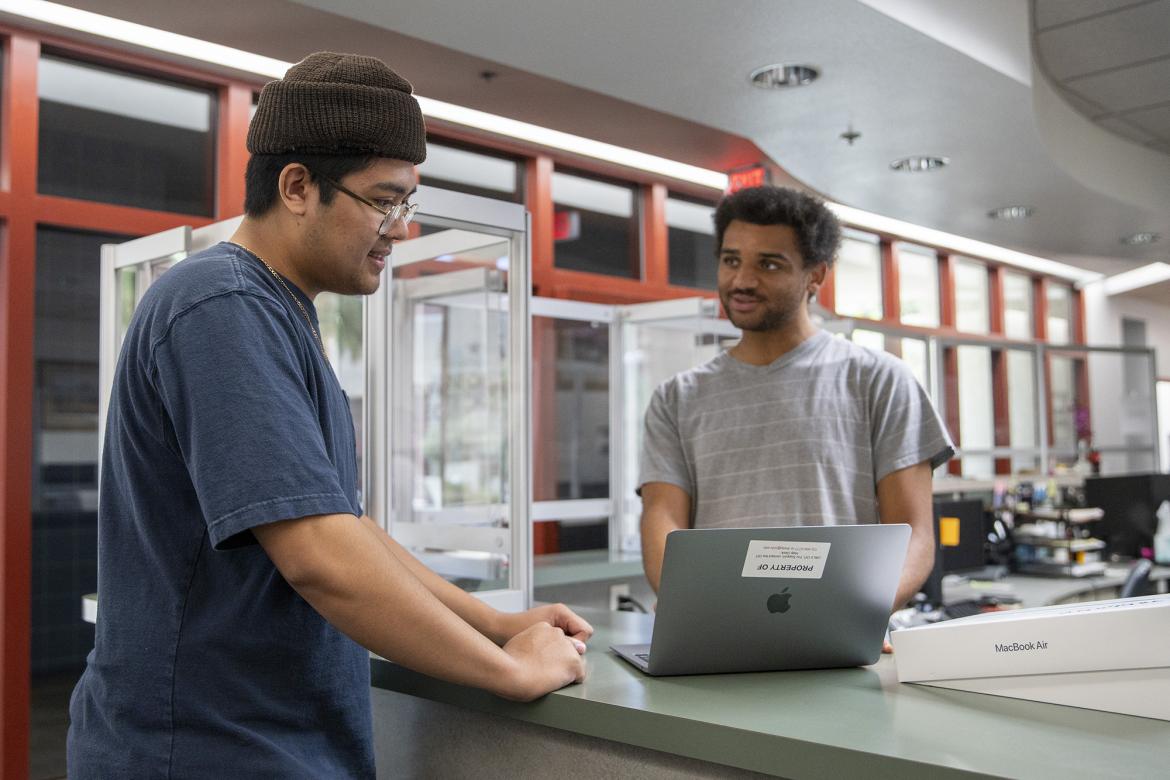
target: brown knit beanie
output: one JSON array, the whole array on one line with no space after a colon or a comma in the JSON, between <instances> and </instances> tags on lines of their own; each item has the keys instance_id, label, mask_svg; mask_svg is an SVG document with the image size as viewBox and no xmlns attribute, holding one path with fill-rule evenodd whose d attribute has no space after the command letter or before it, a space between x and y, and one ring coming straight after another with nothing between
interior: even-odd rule
<instances>
[{"instance_id":1,"label":"brown knit beanie","mask_svg":"<svg viewBox=\"0 0 1170 780\"><path fill-rule=\"evenodd\" d=\"M410 84L377 58L359 55L319 52L310 55L289 69L283 79L270 82L263 87L247 138L247 149L253 154L283 154L293 152L342 155L367 154L419 163L426 158L424 119Z\"/></svg>"}]
</instances>

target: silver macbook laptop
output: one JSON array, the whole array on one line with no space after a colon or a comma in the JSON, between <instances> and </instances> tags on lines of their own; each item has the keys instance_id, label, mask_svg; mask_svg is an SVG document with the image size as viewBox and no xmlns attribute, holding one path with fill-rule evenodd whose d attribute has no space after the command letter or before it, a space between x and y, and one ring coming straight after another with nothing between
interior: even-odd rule
<instances>
[{"instance_id":1,"label":"silver macbook laptop","mask_svg":"<svg viewBox=\"0 0 1170 780\"><path fill-rule=\"evenodd\" d=\"M911 528L903 523L842 526L682 530L668 534L651 644L611 646L618 655L652 676L847 667L871 664L878 660L909 541Z\"/></svg>"}]
</instances>

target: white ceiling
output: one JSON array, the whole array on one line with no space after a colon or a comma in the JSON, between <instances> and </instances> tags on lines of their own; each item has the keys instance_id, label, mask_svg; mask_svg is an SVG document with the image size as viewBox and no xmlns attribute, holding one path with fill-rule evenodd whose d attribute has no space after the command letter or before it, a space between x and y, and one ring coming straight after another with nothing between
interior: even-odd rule
<instances>
[{"instance_id":1,"label":"white ceiling","mask_svg":"<svg viewBox=\"0 0 1170 780\"><path fill-rule=\"evenodd\" d=\"M1129 140L1163 152L1170 152L1170 2L1163 0L1136 2L1132 0L1036 0L1034 7L1034 46L1038 63L1074 107L1101 126Z\"/></svg>"},{"instance_id":2,"label":"white ceiling","mask_svg":"<svg viewBox=\"0 0 1170 780\"><path fill-rule=\"evenodd\" d=\"M410 79L419 93L713 168L750 162L757 148L808 186L846 205L1110 273L1170 257L1170 157L1161 148L1170 124L1169 86L1170 0L1144 2L1097 0L694 0L479 0L268 0L141 3L137 0L64 0L71 5L292 61L315 49L351 50L380 56ZM770 92L751 87L747 76L755 67L776 62L808 63L822 70L821 79L802 89ZM1031 67L1033 40L1059 90L1075 90L1076 109L1098 119L1100 125L1042 99L1049 78ZM931 174L899 174L888 169L890 160L912 154L946 155L951 165ZM987 210L1013 204L1032 205L1036 215L1023 222L993 222ZM1119 238L1137 231L1157 231L1164 240L1149 247L1124 247ZM862 135L852 146L839 137L850 125ZM486 67L500 74L488 83L478 77Z\"/></svg>"}]
</instances>

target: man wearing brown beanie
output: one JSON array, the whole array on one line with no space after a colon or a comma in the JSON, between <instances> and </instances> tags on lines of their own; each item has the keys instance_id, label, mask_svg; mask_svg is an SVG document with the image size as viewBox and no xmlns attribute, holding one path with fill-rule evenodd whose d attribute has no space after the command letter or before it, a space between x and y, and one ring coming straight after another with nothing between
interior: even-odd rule
<instances>
[{"instance_id":1,"label":"man wearing brown beanie","mask_svg":"<svg viewBox=\"0 0 1170 780\"><path fill-rule=\"evenodd\" d=\"M133 315L117 366L103 452L99 516L99 609L95 647L71 701L68 758L71 778L154 777L373 777L368 649L420 672L526 701L584 677L581 653L592 628L561 604L512 615L498 612L426 569L363 514L358 497L354 429L344 394L325 353L313 301L319 292L368 295L377 289L394 241L405 239L413 212L414 166L425 158L425 126L409 84L376 58L318 52L263 89L248 136L245 217L233 239L186 259L152 286Z\"/></svg>"}]
</instances>

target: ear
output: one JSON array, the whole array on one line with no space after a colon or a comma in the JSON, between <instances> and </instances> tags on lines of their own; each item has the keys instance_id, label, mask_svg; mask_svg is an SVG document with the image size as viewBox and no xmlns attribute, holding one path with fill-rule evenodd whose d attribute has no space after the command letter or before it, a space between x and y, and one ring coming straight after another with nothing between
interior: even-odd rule
<instances>
[{"instance_id":1,"label":"ear","mask_svg":"<svg viewBox=\"0 0 1170 780\"><path fill-rule=\"evenodd\" d=\"M317 202L319 191L308 170L303 164L294 162L289 164L283 168L278 177L278 193L281 201L286 209L296 216L305 216L312 202Z\"/></svg>"},{"instance_id":2,"label":"ear","mask_svg":"<svg viewBox=\"0 0 1170 780\"><path fill-rule=\"evenodd\" d=\"M815 297L826 278L829 270L828 264L824 262L820 262L809 272L808 291L809 295Z\"/></svg>"}]
</instances>

